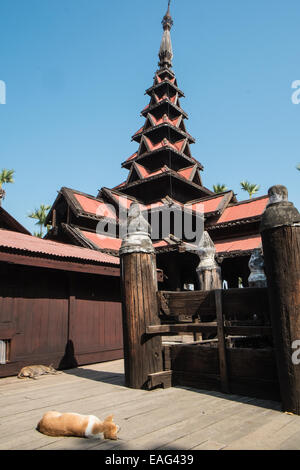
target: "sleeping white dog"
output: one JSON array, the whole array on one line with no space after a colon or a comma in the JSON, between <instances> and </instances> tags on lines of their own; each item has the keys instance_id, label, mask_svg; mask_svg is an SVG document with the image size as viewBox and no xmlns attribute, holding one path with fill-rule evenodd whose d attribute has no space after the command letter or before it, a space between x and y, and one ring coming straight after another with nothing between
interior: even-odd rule
<instances>
[{"instance_id":1,"label":"sleeping white dog","mask_svg":"<svg viewBox=\"0 0 300 470\"><path fill-rule=\"evenodd\" d=\"M117 440L117 433L120 428L113 421L113 415L108 416L102 421L94 415L83 415L75 413L62 413L55 411L50 411L45 413L41 420L39 422L37 426L38 431L49 436L73 436L91 438L100 438L103 432L104 439L108 439Z\"/></svg>"}]
</instances>

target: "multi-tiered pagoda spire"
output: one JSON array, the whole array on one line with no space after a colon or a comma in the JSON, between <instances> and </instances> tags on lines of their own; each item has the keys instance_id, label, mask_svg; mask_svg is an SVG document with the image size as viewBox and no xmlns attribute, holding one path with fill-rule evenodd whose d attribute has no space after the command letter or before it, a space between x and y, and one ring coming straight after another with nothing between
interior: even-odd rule
<instances>
[{"instance_id":1,"label":"multi-tiered pagoda spire","mask_svg":"<svg viewBox=\"0 0 300 470\"><path fill-rule=\"evenodd\" d=\"M153 243L157 256L157 266L164 271L166 282L163 288L170 289L182 289L184 284L194 282L195 268L199 262L198 256L188 251L183 253L191 239L184 235L177 236L174 228L175 212L181 215L183 209L192 214L193 224L204 217L205 227L215 245L219 257L223 259L222 268L223 278L228 280L230 287L237 286L238 276L247 280L249 273L248 264L250 252L260 246L259 223L268 200L267 195L238 203L232 190L217 195L203 186L200 174L203 169L202 164L192 156L191 148L195 140L187 131L185 123L188 116L182 108L180 101L185 96L178 86L172 67L173 53L170 33L173 24L169 0L168 10L162 21L163 34L159 52L159 61L153 85L145 91L151 101L141 112L145 124L131 137L138 147L135 153L121 165L128 170L127 180L114 188L101 187L96 197L70 188L62 187L47 217L46 224L52 225L52 229L47 233L47 238L107 252L118 256L121 243L122 214L126 213L133 202L138 202L153 225L158 225L159 231L152 232ZM165 214L170 215L170 227L162 222Z\"/></svg>"},{"instance_id":2,"label":"multi-tiered pagoda spire","mask_svg":"<svg viewBox=\"0 0 300 470\"><path fill-rule=\"evenodd\" d=\"M130 171L126 182L118 189L127 194L142 200L145 204L169 195L176 200L183 202L213 194L209 189L203 187L200 172L204 167L192 156L190 145L196 141L186 130L185 121L188 117L181 107L180 100L185 95L178 87L176 77L172 69L173 52L170 33L173 23L170 11L170 0L168 10L162 21L163 29L163 35L159 52L159 68L155 74L153 85L145 91L150 98L150 103L142 110L141 115L146 119L143 126L131 138L139 144L138 150L121 165Z\"/></svg>"}]
</instances>

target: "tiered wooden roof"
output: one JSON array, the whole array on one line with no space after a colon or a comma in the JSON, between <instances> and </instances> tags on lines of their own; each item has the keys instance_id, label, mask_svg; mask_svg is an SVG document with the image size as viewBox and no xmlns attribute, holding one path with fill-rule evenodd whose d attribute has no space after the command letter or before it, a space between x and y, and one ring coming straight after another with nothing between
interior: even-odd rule
<instances>
[{"instance_id":1,"label":"tiered wooden roof","mask_svg":"<svg viewBox=\"0 0 300 470\"><path fill-rule=\"evenodd\" d=\"M267 196L238 202L232 190L217 195L203 185L201 174L203 166L192 154L191 146L196 140L188 133L185 122L188 116L181 106L181 101L184 97L172 68L173 53L170 33L173 23L169 8L162 22L164 31L159 52L159 68L155 74L153 84L145 91L150 100L141 113L145 120L143 126L131 137L138 147L135 152L122 163L122 167L128 170L127 179L111 189L105 187L101 188L96 197L65 187L61 189L48 216L47 224L52 223L53 228L47 236L112 254L117 255L121 242L119 238L120 213L128 210L132 202L138 202L146 215L151 211L180 210L184 209L191 212L194 218L204 216L206 229L216 244L217 252L223 255L247 253L256 247L260 240L258 233L258 224L268 200ZM185 244L184 240L175 241L171 236L153 241L157 251L177 249Z\"/></svg>"}]
</instances>

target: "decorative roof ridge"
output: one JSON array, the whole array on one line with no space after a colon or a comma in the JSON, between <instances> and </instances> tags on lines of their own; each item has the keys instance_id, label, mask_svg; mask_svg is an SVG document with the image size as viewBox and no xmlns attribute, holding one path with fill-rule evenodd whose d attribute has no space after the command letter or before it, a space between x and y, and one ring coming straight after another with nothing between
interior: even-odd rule
<instances>
[{"instance_id":1,"label":"decorative roof ridge","mask_svg":"<svg viewBox=\"0 0 300 470\"><path fill-rule=\"evenodd\" d=\"M166 103L172 106L181 114L187 119L188 119L188 116L186 112L179 106L175 105L172 101L167 98L166 98L161 101L150 106L149 104L141 111L141 115L145 117L145 113L151 112L152 110L157 108L162 105Z\"/></svg>"},{"instance_id":2,"label":"decorative roof ridge","mask_svg":"<svg viewBox=\"0 0 300 470\"><path fill-rule=\"evenodd\" d=\"M166 149L171 151L182 157L187 160L193 163L194 161L202 171L204 169L203 165L193 157L190 157L185 154L180 152L177 149L169 147L163 146L161 147L156 149L136 156L135 158L131 160L127 160L122 163L122 167L124 167L131 164L135 161L141 160L141 159L145 158L145 157L157 152L165 151ZM207 190L211 192L211 191L206 188Z\"/></svg>"},{"instance_id":3,"label":"decorative roof ridge","mask_svg":"<svg viewBox=\"0 0 300 470\"><path fill-rule=\"evenodd\" d=\"M7 225L9 225L12 227L11 230L16 232L21 233L32 236L32 234L22 225L8 212L1 206L0 207L0 218L4 219L6 221ZM8 230L10 229L5 229Z\"/></svg>"},{"instance_id":4,"label":"decorative roof ridge","mask_svg":"<svg viewBox=\"0 0 300 470\"><path fill-rule=\"evenodd\" d=\"M170 175L196 188L200 189L204 192L209 193L210 191L209 189L202 185L200 185L191 181L187 179L181 175L175 170L170 169L170 168L165 165L164 166L165 170L163 171L157 172L156 174L150 175L146 178L140 179L129 183L124 186L124 189L146 182L148 182L154 179L155 178L159 178L163 177L167 175ZM124 193L123 196L124 198Z\"/></svg>"},{"instance_id":5,"label":"decorative roof ridge","mask_svg":"<svg viewBox=\"0 0 300 470\"><path fill-rule=\"evenodd\" d=\"M64 186L59 190L59 191L47 215L45 222L45 226L51 223L51 216L59 200L63 197L65 198L67 203L71 209L77 216L82 214L84 212L82 207L79 203L75 196L75 194L94 200L100 203L104 203L103 199L99 198L99 195L95 196Z\"/></svg>"},{"instance_id":6,"label":"decorative roof ridge","mask_svg":"<svg viewBox=\"0 0 300 470\"><path fill-rule=\"evenodd\" d=\"M263 199L269 199L269 196L267 195L263 195L255 198L250 198L245 200L239 201L229 206L230 207L238 205L241 205L254 202Z\"/></svg>"},{"instance_id":7,"label":"decorative roof ridge","mask_svg":"<svg viewBox=\"0 0 300 470\"><path fill-rule=\"evenodd\" d=\"M205 196L201 198L189 201L185 204L193 204L204 201L220 197L222 197L227 194L232 193L233 195L233 191L232 190L228 190L228 191L221 193L214 193L210 196Z\"/></svg>"},{"instance_id":8,"label":"decorative roof ridge","mask_svg":"<svg viewBox=\"0 0 300 470\"><path fill-rule=\"evenodd\" d=\"M152 132L165 126L167 126L172 129L179 134L190 141L190 143L195 143L195 138L185 130L183 130L180 126L183 117L179 116L171 121L164 113L163 117L157 120L149 112L146 117L146 121L144 125L131 137L131 141L135 141L139 142L138 138L139 140L144 134L146 135ZM145 128L148 118L151 125L150 127ZM163 120L164 115L167 117ZM132 157L131 155L128 160Z\"/></svg>"}]
</instances>

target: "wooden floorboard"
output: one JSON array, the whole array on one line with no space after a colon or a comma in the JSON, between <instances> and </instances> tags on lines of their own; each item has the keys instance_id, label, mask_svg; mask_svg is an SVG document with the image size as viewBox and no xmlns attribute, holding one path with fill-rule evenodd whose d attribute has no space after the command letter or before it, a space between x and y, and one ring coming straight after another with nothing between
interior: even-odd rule
<instances>
[{"instance_id":1,"label":"wooden floorboard","mask_svg":"<svg viewBox=\"0 0 300 470\"><path fill-rule=\"evenodd\" d=\"M280 404L276 402L213 392L178 386L166 389L159 388L151 391L129 389L124 386L123 360L109 362L80 367L57 375L43 376L36 380L25 379L21 380L14 377L0 379L0 450L173 450L191 450L278 449L300 449L300 417L280 412ZM76 438L48 437L38 432L35 427L43 414L48 410L69 411L87 414L95 414L101 418L114 413L115 420L121 427L117 441Z\"/></svg>"}]
</instances>

